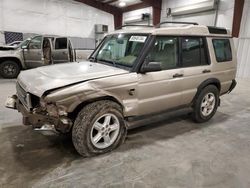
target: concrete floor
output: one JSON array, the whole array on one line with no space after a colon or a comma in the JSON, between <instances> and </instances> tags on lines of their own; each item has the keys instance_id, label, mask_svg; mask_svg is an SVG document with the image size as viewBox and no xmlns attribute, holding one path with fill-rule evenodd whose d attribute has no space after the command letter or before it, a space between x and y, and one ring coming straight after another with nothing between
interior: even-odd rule
<instances>
[{"instance_id":1,"label":"concrete floor","mask_svg":"<svg viewBox=\"0 0 250 188\"><path fill-rule=\"evenodd\" d=\"M214 118L206 124L194 124L187 116L180 113L166 117L160 121L145 120L146 126L129 131L126 141L122 146L113 152L92 158L83 158L76 153L71 142L70 138L59 136L44 136L39 133L32 131L30 127L22 126L21 117L17 112L3 107L6 97L14 93L15 81L0 79L0 86L0 187L99 187L113 187L142 188L146 187L193 188L203 187L212 188L250 188L250 82L241 80L236 89L231 94L222 97L222 104Z\"/></svg>"}]
</instances>

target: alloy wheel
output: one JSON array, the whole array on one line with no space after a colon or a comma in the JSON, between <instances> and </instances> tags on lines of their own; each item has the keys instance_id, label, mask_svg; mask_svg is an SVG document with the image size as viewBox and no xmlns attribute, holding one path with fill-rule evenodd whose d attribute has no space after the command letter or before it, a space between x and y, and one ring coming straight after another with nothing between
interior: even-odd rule
<instances>
[{"instance_id":1,"label":"alloy wheel","mask_svg":"<svg viewBox=\"0 0 250 188\"><path fill-rule=\"evenodd\" d=\"M6 75L10 76L14 74L15 74L16 70L17 71L15 66L11 64L7 64L3 67L3 71Z\"/></svg>"},{"instance_id":2,"label":"alloy wheel","mask_svg":"<svg viewBox=\"0 0 250 188\"><path fill-rule=\"evenodd\" d=\"M110 114L105 114L98 118L94 123L92 127L90 135L92 144L97 148L100 149L104 149L112 145L116 140L118 136L120 129L120 124L118 119L114 114L108 113Z\"/></svg>"},{"instance_id":3,"label":"alloy wheel","mask_svg":"<svg viewBox=\"0 0 250 188\"><path fill-rule=\"evenodd\" d=\"M201 107L200 109L203 116L205 116L205 117L210 115L213 111L215 106L216 99L214 94L212 93L207 93L202 100Z\"/></svg>"}]
</instances>

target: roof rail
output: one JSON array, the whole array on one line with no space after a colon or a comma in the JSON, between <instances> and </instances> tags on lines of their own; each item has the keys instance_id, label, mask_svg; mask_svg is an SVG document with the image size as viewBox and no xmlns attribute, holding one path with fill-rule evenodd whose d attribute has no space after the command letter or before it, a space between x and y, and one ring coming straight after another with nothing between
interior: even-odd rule
<instances>
[{"instance_id":1,"label":"roof rail","mask_svg":"<svg viewBox=\"0 0 250 188\"><path fill-rule=\"evenodd\" d=\"M118 29L122 29L124 27L155 27L152 25L147 25L143 24L145 25L140 24L136 25L138 24L129 24L127 25L123 25L119 27L118 28Z\"/></svg>"},{"instance_id":2,"label":"roof rail","mask_svg":"<svg viewBox=\"0 0 250 188\"><path fill-rule=\"evenodd\" d=\"M198 23L192 22L182 22L172 21L174 22L170 21L166 21L162 22L156 25L156 28L160 28L161 25L166 24L187 24L194 25L198 25Z\"/></svg>"}]
</instances>

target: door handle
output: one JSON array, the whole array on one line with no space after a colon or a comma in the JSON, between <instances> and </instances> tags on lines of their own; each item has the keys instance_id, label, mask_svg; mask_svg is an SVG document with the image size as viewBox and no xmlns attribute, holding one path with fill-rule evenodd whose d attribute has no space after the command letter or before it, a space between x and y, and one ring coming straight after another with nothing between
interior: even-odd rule
<instances>
[{"instance_id":1,"label":"door handle","mask_svg":"<svg viewBox=\"0 0 250 188\"><path fill-rule=\"evenodd\" d=\"M173 78L182 77L185 75L177 73L173 75Z\"/></svg>"},{"instance_id":2,"label":"door handle","mask_svg":"<svg viewBox=\"0 0 250 188\"><path fill-rule=\"evenodd\" d=\"M68 52L63 52L64 55L68 54L66 53Z\"/></svg>"},{"instance_id":3,"label":"door handle","mask_svg":"<svg viewBox=\"0 0 250 188\"><path fill-rule=\"evenodd\" d=\"M208 73L212 71L210 70L206 69L201 72L203 73Z\"/></svg>"}]
</instances>

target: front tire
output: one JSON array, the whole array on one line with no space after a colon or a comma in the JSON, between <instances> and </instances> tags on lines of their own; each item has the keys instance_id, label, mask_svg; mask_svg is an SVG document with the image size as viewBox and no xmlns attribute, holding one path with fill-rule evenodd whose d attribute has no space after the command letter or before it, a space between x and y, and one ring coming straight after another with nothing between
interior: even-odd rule
<instances>
[{"instance_id":1,"label":"front tire","mask_svg":"<svg viewBox=\"0 0 250 188\"><path fill-rule=\"evenodd\" d=\"M208 85L200 92L197 98L195 98L193 109L192 118L195 122L200 123L206 122L212 118L216 112L219 104L219 91L217 87L213 85Z\"/></svg>"},{"instance_id":2,"label":"front tire","mask_svg":"<svg viewBox=\"0 0 250 188\"><path fill-rule=\"evenodd\" d=\"M18 63L12 60L5 60L7 61L3 61L0 65L0 75L4 78L16 78L20 72L20 68L21 69Z\"/></svg>"},{"instance_id":3,"label":"front tire","mask_svg":"<svg viewBox=\"0 0 250 188\"><path fill-rule=\"evenodd\" d=\"M124 142L126 135L127 131L122 113L122 109L121 109L120 105L112 101L106 100L94 102L85 106L79 113L75 121L72 131L72 140L75 148L80 155L87 157L112 151L113 149L117 148L120 144Z\"/></svg>"}]
</instances>

